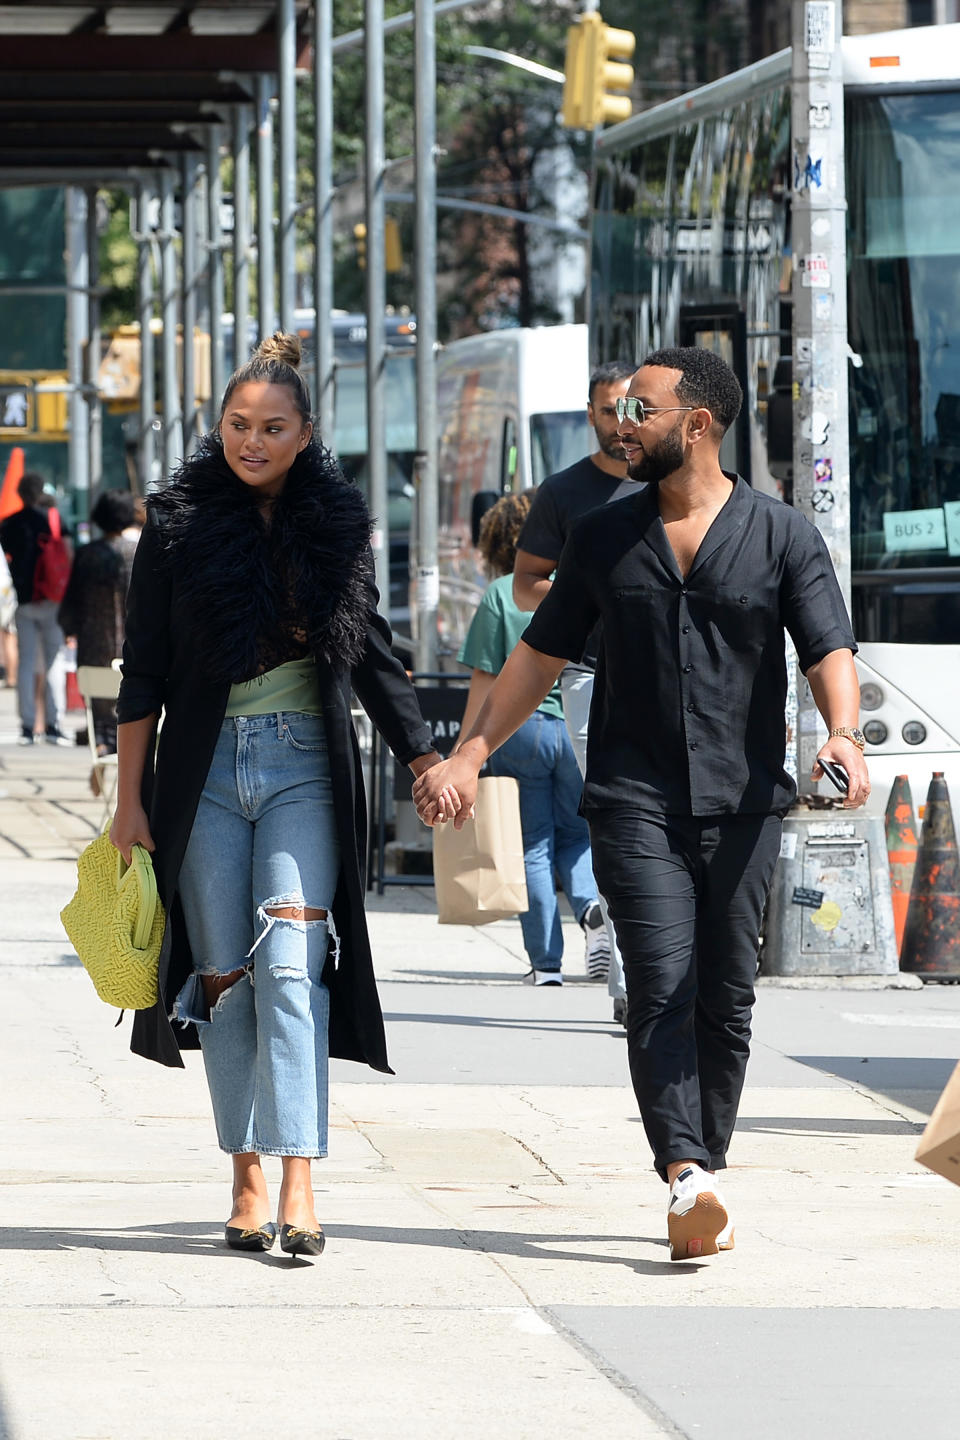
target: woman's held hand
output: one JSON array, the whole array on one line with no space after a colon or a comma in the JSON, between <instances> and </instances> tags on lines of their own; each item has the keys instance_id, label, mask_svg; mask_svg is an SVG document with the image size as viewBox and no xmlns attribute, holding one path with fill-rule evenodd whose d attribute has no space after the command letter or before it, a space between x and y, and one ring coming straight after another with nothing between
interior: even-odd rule
<instances>
[{"instance_id":1,"label":"woman's held hand","mask_svg":"<svg viewBox=\"0 0 960 1440\"><path fill-rule=\"evenodd\" d=\"M133 844L141 844L150 854L156 850L150 829L148 818L142 807L138 806L130 810L117 810L111 825L109 838L114 847L120 852L126 864L131 864L131 852Z\"/></svg>"},{"instance_id":2,"label":"woman's held hand","mask_svg":"<svg viewBox=\"0 0 960 1440\"><path fill-rule=\"evenodd\" d=\"M431 767L420 776L413 787L413 796L420 820L428 826L445 823L449 818L454 820L455 828L460 829L468 818L472 818L477 788L477 768L461 750L440 765Z\"/></svg>"}]
</instances>

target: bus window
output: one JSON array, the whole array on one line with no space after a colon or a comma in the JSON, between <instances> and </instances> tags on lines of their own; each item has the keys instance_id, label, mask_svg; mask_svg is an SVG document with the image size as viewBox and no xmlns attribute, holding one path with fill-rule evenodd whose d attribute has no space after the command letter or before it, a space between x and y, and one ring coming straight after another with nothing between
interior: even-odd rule
<instances>
[{"instance_id":1,"label":"bus window","mask_svg":"<svg viewBox=\"0 0 960 1440\"><path fill-rule=\"evenodd\" d=\"M548 476L566 468L583 458L594 448L592 433L582 410L535 414L530 417L532 472L531 484L537 486Z\"/></svg>"},{"instance_id":2,"label":"bus window","mask_svg":"<svg viewBox=\"0 0 960 1440\"><path fill-rule=\"evenodd\" d=\"M955 643L960 627L960 321L960 193L947 179L960 165L960 117L956 90L883 94L850 94L846 106L848 194L849 345L860 363L850 368L851 541L855 576L855 617L861 639Z\"/></svg>"}]
</instances>

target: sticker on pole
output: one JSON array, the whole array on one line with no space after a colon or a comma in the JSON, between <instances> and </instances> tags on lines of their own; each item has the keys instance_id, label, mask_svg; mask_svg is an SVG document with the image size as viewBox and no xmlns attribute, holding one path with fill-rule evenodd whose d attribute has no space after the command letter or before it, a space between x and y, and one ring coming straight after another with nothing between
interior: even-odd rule
<instances>
[{"instance_id":1,"label":"sticker on pole","mask_svg":"<svg viewBox=\"0 0 960 1440\"><path fill-rule=\"evenodd\" d=\"M817 910L822 906L824 896L822 891L806 887L796 886L793 891L792 900L793 904Z\"/></svg>"},{"instance_id":2,"label":"sticker on pole","mask_svg":"<svg viewBox=\"0 0 960 1440\"><path fill-rule=\"evenodd\" d=\"M439 602L439 569L435 566L418 566L416 580L416 596L417 608L421 610L435 610Z\"/></svg>"},{"instance_id":3,"label":"sticker on pole","mask_svg":"<svg viewBox=\"0 0 960 1440\"><path fill-rule=\"evenodd\" d=\"M815 252L802 257L801 263L802 273L802 285L807 288L816 288L829 289L831 284L829 262L829 258L825 253Z\"/></svg>"},{"instance_id":4,"label":"sticker on pole","mask_svg":"<svg viewBox=\"0 0 960 1440\"><path fill-rule=\"evenodd\" d=\"M807 52L819 52L830 51L834 44L834 27L835 7L834 0L808 0L805 5L804 48Z\"/></svg>"}]
</instances>

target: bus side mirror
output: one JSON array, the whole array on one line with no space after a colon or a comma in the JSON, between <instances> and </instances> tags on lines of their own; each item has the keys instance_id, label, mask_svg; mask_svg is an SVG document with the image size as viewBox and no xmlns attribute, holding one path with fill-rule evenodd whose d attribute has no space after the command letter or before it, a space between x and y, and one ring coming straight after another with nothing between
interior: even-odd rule
<instances>
[{"instance_id":1,"label":"bus side mirror","mask_svg":"<svg viewBox=\"0 0 960 1440\"><path fill-rule=\"evenodd\" d=\"M471 508L471 537L474 548L478 545L482 520L487 513L498 501L501 497L497 492L488 490L478 492L473 496Z\"/></svg>"}]
</instances>

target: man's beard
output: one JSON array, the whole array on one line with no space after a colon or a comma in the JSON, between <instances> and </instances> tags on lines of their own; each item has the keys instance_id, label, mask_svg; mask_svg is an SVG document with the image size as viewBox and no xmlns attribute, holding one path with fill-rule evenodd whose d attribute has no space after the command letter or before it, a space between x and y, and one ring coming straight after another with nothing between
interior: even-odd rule
<instances>
[{"instance_id":1,"label":"man's beard","mask_svg":"<svg viewBox=\"0 0 960 1440\"><path fill-rule=\"evenodd\" d=\"M616 432L604 438L596 431L599 449L610 458L621 463L625 460L625 453L622 440Z\"/></svg>"},{"instance_id":2,"label":"man's beard","mask_svg":"<svg viewBox=\"0 0 960 1440\"><path fill-rule=\"evenodd\" d=\"M628 475L630 479L651 485L657 485L682 467L684 460L684 447L681 435L682 426L678 425L651 449L644 452L628 466Z\"/></svg>"}]
</instances>

